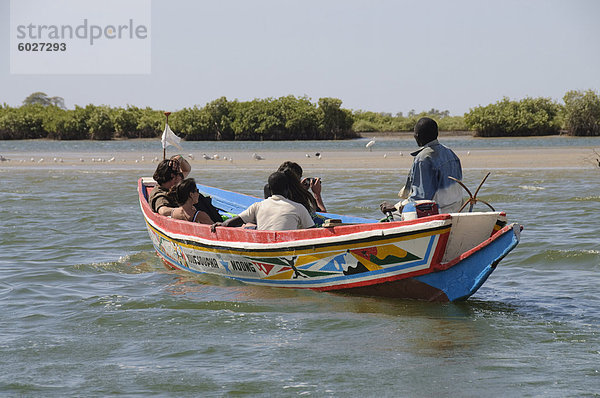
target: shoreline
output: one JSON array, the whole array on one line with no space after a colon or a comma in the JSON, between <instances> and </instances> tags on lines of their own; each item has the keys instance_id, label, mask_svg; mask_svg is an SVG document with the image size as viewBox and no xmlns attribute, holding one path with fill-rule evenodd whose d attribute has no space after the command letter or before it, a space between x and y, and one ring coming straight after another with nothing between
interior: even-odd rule
<instances>
[{"instance_id":1,"label":"shoreline","mask_svg":"<svg viewBox=\"0 0 600 398\"><path fill-rule=\"evenodd\" d=\"M240 169L240 168L274 170L284 161L290 160L298 163L307 170L332 169L409 169L413 159L409 152L392 151L388 152L379 151L328 151L323 153L320 159L314 156L308 157L305 152L296 150L286 151L269 150L261 152L262 160L255 160L248 151L233 150L225 152L218 160L204 160L199 153L189 160L193 169L200 170L205 168ZM463 169L516 169L577 168L599 168L594 151L592 147L562 147L560 148L519 148L507 150L495 149L460 149L455 151L461 161ZM89 153L66 152L40 155L29 153L2 153L6 160L0 162L0 168L54 168L61 169L86 168L118 169L125 168L146 168L153 171L161 156L136 151L114 153L109 157L105 153L92 158Z\"/></svg>"}]
</instances>

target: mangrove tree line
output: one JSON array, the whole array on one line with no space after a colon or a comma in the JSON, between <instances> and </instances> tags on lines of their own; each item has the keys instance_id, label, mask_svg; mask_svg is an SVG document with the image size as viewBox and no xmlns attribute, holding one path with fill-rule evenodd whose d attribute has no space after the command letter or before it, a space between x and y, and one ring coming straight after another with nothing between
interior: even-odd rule
<instances>
[{"instance_id":1,"label":"mangrove tree line","mask_svg":"<svg viewBox=\"0 0 600 398\"><path fill-rule=\"evenodd\" d=\"M548 135L564 132L577 136L600 136L600 97L594 90L566 92L562 104L547 98L527 98L517 101L505 98L493 104L473 108L462 116L451 116L448 111L434 109L419 113L411 110L407 115L343 109L341 100L336 98L320 98L315 104L307 97L288 96L277 98L255 99L251 101L230 101L223 97L208 103L203 107L194 106L173 112L169 120L172 130L187 140L302 140L343 139L357 137L359 132L410 132L420 117L427 116L436 120L442 131L471 131L475 136L490 137ZM164 128L165 117L163 111L133 106L117 107L90 105L66 109L62 97L49 97L39 91L28 96L20 107L0 106L0 140L44 138L62 140L79 140L83 139L106 140L128 138L155 138L160 136Z\"/></svg>"},{"instance_id":2,"label":"mangrove tree line","mask_svg":"<svg viewBox=\"0 0 600 398\"><path fill-rule=\"evenodd\" d=\"M550 135L564 133L575 136L600 136L600 96L593 90L585 91L570 91L565 94L562 105L548 98L526 98L517 101L505 98L493 104L473 108L462 116L450 116L448 111L440 111L435 109L417 114L412 110L406 117L401 112L393 116L389 113L382 113L359 111L353 113L355 120L353 127L355 131L360 132L411 131L419 118L426 115L437 121L441 131L472 131L473 135L483 137L501 137Z\"/></svg>"},{"instance_id":3,"label":"mangrove tree line","mask_svg":"<svg viewBox=\"0 0 600 398\"><path fill-rule=\"evenodd\" d=\"M168 120L173 131L187 140L313 140L353 138L357 136L352 129L353 120L352 112L341 107L342 101L335 98L320 98L316 104L304 97L287 96L279 98L256 99L251 101L229 101L224 97L217 99L200 108L196 106L172 112ZM64 140L79 140L83 139L104 140L119 138L142 138L159 137L164 129L165 116L163 111L131 106L124 108L90 105L69 110L56 103L36 100L26 102L20 107L0 106L0 139L25 139L44 138ZM45 93L34 93L36 98L44 97Z\"/></svg>"}]
</instances>

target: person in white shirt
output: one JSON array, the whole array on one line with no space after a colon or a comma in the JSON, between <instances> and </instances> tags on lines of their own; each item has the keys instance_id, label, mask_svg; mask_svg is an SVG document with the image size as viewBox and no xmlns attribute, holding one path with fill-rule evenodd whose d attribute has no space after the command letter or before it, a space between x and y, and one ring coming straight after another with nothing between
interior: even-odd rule
<instances>
[{"instance_id":1,"label":"person in white shirt","mask_svg":"<svg viewBox=\"0 0 600 398\"><path fill-rule=\"evenodd\" d=\"M239 227L246 223L251 223L256 224L258 230L289 230L304 229L313 227L314 223L307 209L302 205L287 198L289 194L289 181L287 176L281 172L274 172L269 177L268 182L272 195L268 198L264 200L253 204L237 216L227 220L223 223L217 222L211 226L211 230L214 232L217 226L232 227Z\"/></svg>"}]
</instances>

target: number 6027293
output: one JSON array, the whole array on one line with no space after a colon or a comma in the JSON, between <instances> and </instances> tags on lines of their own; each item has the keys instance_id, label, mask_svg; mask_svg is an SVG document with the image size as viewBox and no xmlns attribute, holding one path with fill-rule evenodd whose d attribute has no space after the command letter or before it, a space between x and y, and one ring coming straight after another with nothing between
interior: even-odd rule
<instances>
[{"instance_id":1,"label":"number 6027293","mask_svg":"<svg viewBox=\"0 0 600 398\"><path fill-rule=\"evenodd\" d=\"M18 43L17 47L18 51L38 52L49 51L47 52L58 51L66 51L66 43L35 42L33 43L26 42L24 43Z\"/></svg>"}]
</instances>

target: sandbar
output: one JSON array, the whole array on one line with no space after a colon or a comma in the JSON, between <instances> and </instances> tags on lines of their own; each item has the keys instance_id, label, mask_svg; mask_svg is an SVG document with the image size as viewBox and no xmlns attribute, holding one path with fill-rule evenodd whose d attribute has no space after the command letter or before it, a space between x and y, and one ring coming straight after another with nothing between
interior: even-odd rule
<instances>
[{"instance_id":1,"label":"sandbar","mask_svg":"<svg viewBox=\"0 0 600 398\"><path fill-rule=\"evenodd\" d=\"M204 160L200 154L193 154L189 160L194 169L211 168L236 169L257 169L274 170L284 161L289 160L297 162L306 169L408 169L414 158L407 152L377 150L369 151L365 149L361 151L351 150L322 152L320 159L312 154L309 158L305 152L291 150L281 151L274 150L261 152L261 160L254 159L249 151L230 151L220 155L218 159ZM463 169L535 169L558 168L590 169L599 168L599 157L592 147L552 147L546 148L487 149L455 150L461 161ZM98 168L152 168L151 163L156 164L163 156L156 153L128 152L92 155L66 152L53 154L5 153L1 154L5 160L0 162L0 167L5 168L20 167L69 168L75 167Z\"/></svg>"}]
</instances>

